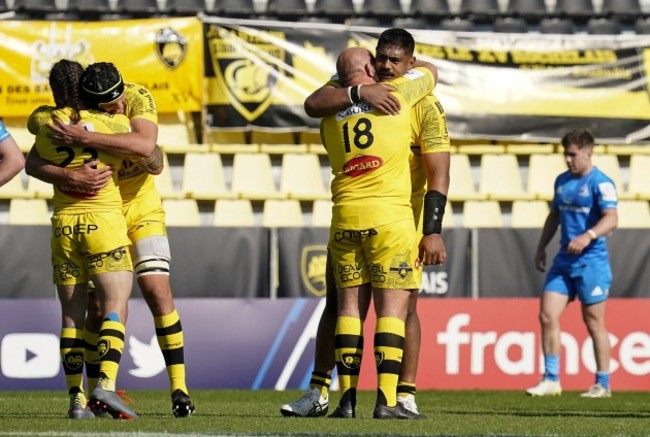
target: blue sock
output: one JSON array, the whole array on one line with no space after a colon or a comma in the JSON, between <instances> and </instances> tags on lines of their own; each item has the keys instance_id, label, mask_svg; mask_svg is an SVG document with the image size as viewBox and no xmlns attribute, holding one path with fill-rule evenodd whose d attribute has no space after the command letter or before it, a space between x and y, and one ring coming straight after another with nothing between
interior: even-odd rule
<instances>
[{"instance_id":1,"label":"blue sock","mask_svg":"<svg viewBox=\"0 0 650 437\"><path fill-rule=\"evenodd\" d=\"M120 322L120 319L117 313L113 312L106 315L105 320L107 319L111 321Z\"/></svg>"},{"instance_id":2,"label":"blue sock","mask_svg":"<svg viewBox=\"0 0 650 437\"><path fill-rule=\"evenodd\" d=\"M544 355L545 367L544 378L556 382L559 380L559 364L560 359L559 355L550 354L548 355Z\"/></svg>"},{"instance_id":3,"label":"blue sock","mask_svg":"<svg viewBox=\"0 0 650 437\"><path fill-rule=\"evenodd\" d=\"M596 374L596 384L599 384L608 390L610 389L609 384L610 380L610 376L609 372L604 372L598 371Z\"/></svg>"}]
</instances>

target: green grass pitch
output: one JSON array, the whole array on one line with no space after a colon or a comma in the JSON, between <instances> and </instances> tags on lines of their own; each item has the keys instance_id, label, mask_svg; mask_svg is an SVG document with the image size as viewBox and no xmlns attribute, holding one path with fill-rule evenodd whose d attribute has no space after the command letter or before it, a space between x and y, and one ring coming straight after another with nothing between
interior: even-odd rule
<instances>
[{"instance_id":1,"label":"green grass pitch","mask_svg":"<svg viewBox=\"0 0 650 437\"><path fill-rule=\"evenodd\" d=\"M205 435L268 435L272 436L301 435L335 436L342 435L517 436L650 436L650 392L615 392L611 399L582 399L577 392L565 392L561 397L545 398L530 398L521 391L419 391L417 397L419 409L427 417L421 421L372 420L374 392L360 392L358 402L356 419L348 420L321 418L284 418L279 413L280 404L297 399L302 393L297 391L194 390L192 395L197 407L197 413L189 419L174 419L171 414L169 397L167 391L131 391L127 394L136 402L132 406L141 418L136 421L105 419L73 421L66 418L67 398L63 392L46 391L16 392L0 392L0 436L57 436L108 435L112 436ZM332 412L340 393L333 392L330 401Z\"/></svg>"}]
</instances>

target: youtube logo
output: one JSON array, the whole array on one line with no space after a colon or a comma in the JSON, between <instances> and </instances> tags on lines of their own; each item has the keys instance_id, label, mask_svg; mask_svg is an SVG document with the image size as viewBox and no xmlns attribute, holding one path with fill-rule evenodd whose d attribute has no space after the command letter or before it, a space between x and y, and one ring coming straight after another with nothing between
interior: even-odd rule
<instances>
[{"instance_id":1,"label":"youtube logo","mask_svg":"<svg viewBox=\"0 0 650 437\"><path fill-rule=\"evenodd\" d=\"M57 376L61 367L58 336L50 333L13 333L4 336L0 345L0 370L6 378L26 379L52 378Z\"/></svg>"}]
</instances>

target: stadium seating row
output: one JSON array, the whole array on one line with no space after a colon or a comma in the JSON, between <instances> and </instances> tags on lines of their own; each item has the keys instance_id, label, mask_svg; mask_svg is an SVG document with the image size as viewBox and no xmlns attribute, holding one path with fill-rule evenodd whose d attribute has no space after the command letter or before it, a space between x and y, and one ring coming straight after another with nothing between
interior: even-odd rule
<instances>
[{"instance_id":1,"label":"stadium seating row","mask_svg":"<svg viewBox=\"0 0 650 437\"><path fill-rule=\"evenodd\" d=\"M200 200L232 199L239 198L254 200L279 199L313 200L329 198L329 182L331 177L325 157L314 153L298 153L288 152L280 154L273 159L271 154L263 152L238 152L231 155L215 153L188 152L177 156L180 162L171 166L169 156L165 154L165 169L155 180L163 198L170 199L190 198ZM454 202L469 200L495 200L501 202L510 202L516 200L551 200L553 195L553 183L556 176L566 170L563 154L556 153L535 153L519 156L512 153L485 153L477 155L454 153L451 157L451 182L449 190L449 199ZM618 155L595 153L592 161L614 180L621 200L650 200L650 154L634 154L629 157L629 162L624 171L621 167ZM52 198L52 186L34 178L21 174L0 188L0 198Z\"/></svg>"},{"instance_id":2,"label":"stadium seating row","mask_svg":"<svg viewBox=\"0 0 650 437\"><path fill-rule=\"evenodd\" d=\"M458 1L438 0L0 0L0 11L13 10L18 14L16 18L37 18L73 20L135 18L158 16L181 16L194 15L200 12L212 15L240 18L266 18L293 21L311 20L316 21L346 22L353 25L406 27L411 28L439 28L458 31L487 30L483 25L490 24L490 30L498 32L524 32L536 30L545 33L572 33L580 31L597 34L617 34L626 29L626 25L637 24L630 29L640 33L650 33L650 23L644 17L650 6L640 0L603 0L599 2L591 0L462 0Z\"/></svg>"},{"instance_id":3,"label":"stadium seating row","mask_svg":"<svg viewBox=\"0 0 650 437\"><path fill-rule=\"evenodd\" d=\"M199 226L244 227L260 226L269 227L301 227L305 226L328 227L331 219L331 201L324 199L309 202L310 211L304 211L301 202L295 199L268 199L263 201L261 217L257 220L252 201L245 199L217 199L210 214L202 214L196 199L166 199L162 202L166 212L167 226ZM443 223L444 228L462 227L469 228L500 228L504 227L521 228L541 228L549 211L549 203L542 200L515 200L512 204L510 214L506 214L497 200L469 200L455 206L449 202ZM10 199L7 223L13 225L40 225L49 224L50 211L46 199ZM624 200L619 202L619 228L650 228L650 205L649 201L633 200ZM458 209L460 205L462 212L455 214L454 208Z\"/></svg>"}]
</instances>

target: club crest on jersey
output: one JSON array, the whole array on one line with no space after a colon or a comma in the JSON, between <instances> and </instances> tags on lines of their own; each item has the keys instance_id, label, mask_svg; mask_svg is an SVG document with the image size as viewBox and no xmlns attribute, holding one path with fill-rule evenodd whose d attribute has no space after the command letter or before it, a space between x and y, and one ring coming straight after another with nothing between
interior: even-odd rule
<instances>
[{"instance_id":1,"label":"club crest on jersey","mask_svg":"<svg viewBox=\"0 0 650 437\"><path fill-rule=\"evenodd\" d=\"M165 66L171 70L175 69L185 58L187 51L187 38L183 36L175 30L169 27L167 28L159 29L156 33L154 38L155 50L158 57Z\"/></svg>"},{"instance_id":2,"label":"club crest on jersey","mask_svg":"<svg viewBox=\"0 0 650 437\"><path fill-rule=\"evenodd\" d=\"M382 158L374 156L364 155L357 155L343 165L342 172L346 175L352 177L357 177L371 172L382 166L383 162Z\"/></svg>"},{"instance_id":3,"label":"club crest on jersey","mask_svg":"<svg viewBox=\"0 0 650 437\"><path fill-rule=\"evenodd\" d=\"M323 297L326 292L326 284L325 280L327 257L327 245L307 245L302 248L300 265L301 271L301 280L304 287L313 295L319 297Z\"/></svg>"},{"instance_id":4,"label":"club crest on jersey","mask_svg":"<svg viewBox=\"0 0 650 437\"><path fill-rule=\"evenodd\" d=\"M273 32L257 32L240 29L227 29L220 27L212 27L208 32L210 57L217 80L223 83L230 103L244 119L250 122L255 120L266 111L271 104L274 89L280 78L284 75L287 62L285 58L285 49L273 40L284 37Z\"/></svg>"}]
</instances>

